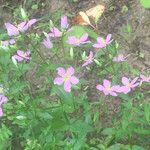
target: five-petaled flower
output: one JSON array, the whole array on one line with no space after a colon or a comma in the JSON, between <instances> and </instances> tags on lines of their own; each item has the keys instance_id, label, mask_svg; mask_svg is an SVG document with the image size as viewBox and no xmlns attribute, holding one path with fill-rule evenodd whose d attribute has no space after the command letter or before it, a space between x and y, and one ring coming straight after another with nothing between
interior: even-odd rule
<instances>
[{"instance_id":1,"label":"five-petaled flower","mask_svg":"<svg viewBox=\"0 0 150 150\"><path fill-rule=\"evenodd\" d=\"M36 19L32 19L28 21L25 21L21 23L16 26L12 25L14 24L8 23L10 22L5 23L5 26L7 30L8 35L11 36L15 35L19 35L19 32L24 32L28 30L31 26L37 22L37 20Z\"/></svg>"},{"instance_id":2,"label":"five-petaled flower","mask_svg":"<svg viewBox=\"0 0 150 150\"><path fill-rule=\"evenodd\" d=\"M85 61L83 65L81 66L83 67L88 65L92 63L94 59L94 56L92 51L90 51L90 53L88 57Z\"/></svg>"},{"instance_id":3,"label":"five-petaled flower","mask_svg":"<svg viewBox=\"0 0 150 150\"><path fill-rule=\"evenodd\" d=\"M97 43L92 46L95 48L103 48L110 44L113 40L114 39L111 40L112 35L110 34L108 34L106 38L106 39L101 38L103 37L98 37L97 39Z\"/></svg>"},{"instance_id":4,"label":"five-petaled flower","mask_svg":"<svg viewBox=\"0 0 150 150\"><path fill-rule=\"evenodd\" d=\"M72 45L79 46L82 44L88 43L91 41L88 41L88 34L86 33L84 34L79 38L75 36L69 36L67 42L67 43Z\"/></svg>"},{"instance_id":5,"label":"five-petaled flower","mask_svg":"<svg viewBox=\"0 0 150 150\"><path fill-rule=\"evenodd\" d=\"M139 83L136 83L138 79L138 77L134 78L131 82L127 77L122 77L122 82L123 86L121 86L121 92L125 93L126 95L128 93L133 89L139 85Z\"/></svg>"},{"instance_id":6,"label":"five-petaled flower","mask_svg":"<svg viewBox=\"0 0 150 150\"><path fill-rule=\"evenodd\" d=\"M15 44L17 42L13 39L8 40L2 41L1 40L1 45L7 47L7 46Z\"/></svg>"},{"instance_id":7,"label":"five-petaled flower","mask_svg":"<svg viewBox=\"0 0 150 150\"><path fill-rule=\"evenodd\" d=\"M101 91L106 95L118 96L117 95L116 91L117 92L120 92L120 86L118 85L111 86L111 82L108 80L104 79L103 81L103 85L98 84L96 87L99 91Z\"/></svg>"},{"instance_id":8,"label":"five-petaled flower","mask_svg":"<svg viewBox=\"0 0 150 150\"><path fill-rule=\"evenodd\" d=\"M22 62L23 60L28 61L32 58L30 57L31 53L30 50L26 51L25 52L21 50L17 50L17 53L11 57L13 58L19 62Z\"/></svg>"},{"instance_id":9,"label":"five-petaled flower","mask_svg":"<svg viewBox=\"0 0 150 150\"><path fill-rule=\"evenodd\" d=\"M123 62L128 60L126 58L128 57L126 57L121 54L117 55L119 56L113 58L113 61L116 62Z\"/></svg>"},{"instance_id":10,"label":"five-petaled flower","mask_svg":"<svg viewBox=\"0 0 150 150\"><path fill-rule=\"evenodd\" d=\"M64 89L66 92L70 92L71 90L72 83L74 85L78 83L79 81L79 79L74 76L74 69L73 67L69 67L66 71L64 68L60 67L58 69L57 67L58 75L54 80L54 84L61 85L64 83Z\"/></svg>"},{"instance_id":11,"label":"five-petaled flower","mask_svg":"<svg viewBox=\"0 0 150 150\"><path fill-rule=\"evenodd\" d=\"M4 116L3 115L2 105L8 101L7 97L3 95L0 94L0 117Z\"/></svg>"},{"instance_id":12,"label":"five-petaled flower","mask_svg":"<svg viewBox=\"0 0 150 150\"><path fill-rule=\"evenodd\" d=\"M142 82L150 82L150 76L140 75L141 81Z\"/></svg>"}]
</instances>

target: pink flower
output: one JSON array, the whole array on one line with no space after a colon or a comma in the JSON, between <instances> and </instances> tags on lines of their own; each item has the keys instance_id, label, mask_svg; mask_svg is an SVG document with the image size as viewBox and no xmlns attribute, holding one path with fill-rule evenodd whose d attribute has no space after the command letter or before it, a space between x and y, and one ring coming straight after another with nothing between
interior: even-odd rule
<instances>
[{"instance_id":1,"label":"pink flower","mask_svg":"<svg viewBox=\"0 0 150 150\"><path fill-rule=\"evenodd\" d=\"M126 58L128 57L125 57L121 54L119 55L118 56L113 58L113 61L116 62L122 62L127 61Z\"/></svg>"},{"instance_id":2,"label":"pink flower","mask_svg":"<svg viewBox=\"0 0 150 150\"><path fill-rule=\"evenodd\" d=\"M5 95L0 95L0 117L4 116L3 115L2 105L8 101L7 97L3 96Z\"/></svg>"},{"instance_id":3,"label":"pink flower","mask_svg":"<svg viewBox=\"0 0 150 150\"><path fill-rule=\"evenodd\" d=\"M33 24L37 22L37 20L36 19L32 19L28 21L25 21L21 23L16 26L15 26L12 24L8 22L9 23L5 23L5 26L7 30L8 35L11 36L15 35L19 35L19 32L24 32L28 30Z\"/></svg>"},{"instance_id":4,"label":"pink flower","mask_svg":"<svg viewBox=\"0 0 150 150\"><path fill-rule=\"evenodd\" d=\"M150 76L148 76L140 75L141 81L142 82L150 82Z\"/></svg>"},{"instance_id":5,"label":"pink flower","mask_svg":"<svg viewBox=\"0 0 150 150\"><path fill-rule=\"evenodd\" d=\"M4 102L5 104L8 100L7 97L1 94L0 95L0 107Z\"/></svg>"},{"instance_id":6,"label":"pink flower","mask_svg":"<svg viewBox=\"0 0 150 150\"><path fill-rule=\"evenodd\" d=\"M50 49L51 48L53 47L53 43L51 42L49 37L47 37L43 40L42 44L43 43L45 47Z\"/></svg>"},{"instance_id":7,"label":"pink flower","mask_svg":"<svg viewBox=\"0 0 150 150\"><path fill-rule=\"evenodd\" d=\"M58 28L54 27L50 29L50 33L47 34L51 37L61 37L62 36L62 32L60 32Z\"/></svg>"},{"instance_id":8,"label":"pink flower","mask_svg":"<svg viewBox=\"0 0 150 150\"><path fill-rule=\"evenodd\" d=\"M21 50L17 50L17 53L15 55L11 56L19 62L22 62L23 60L28 61L31 59L30 54L31 56L31 52L29 50L25 52Z\"/></svg>"},{"instance_id":9,"label":"pink flower","mask_svg":"<svg viewBox=\"0 0 150 150\"><path fill-rule=\"evenodd\" d=\"M70 44L74 45L79 46L82 44L88 43L91 41L87 41L88 39L88 34L86 33L79 38L75 36L72 36L68 37L67 43Z\"/></svg>"},{"instance_id":10,"label":"pink flower","mask_svg":"<svg viewBox=\"0 0 150 150\"><path fill-rule=\"evenodd\" d=\"M88 65L92 63L94 58L93 53L91 50L90 53L88 57L85 61L83 65L81 66L83 67Z\"/></svg>"},{"instance_id":11,"label":"pink flower","mask_svg":"<svg viewBox=\"0 0 150 150\"><path fill-rule=\"evenodd\" d=\"M61 19L61 28L66 29L67 29L69 25L68 22L67 16L62 16Z\"/></svg>"},{"instance_id":12,"label":"pink flower","mask_svg":"<svg viewBox=\"0 0 150 150\"><path fill-rule=\"evenodd\" d=\"M100 85L100 84L95 87L100 91L101 91L106 95L118 96L117 95L116 91L117 92L120 92L120 86L119 85L111 86L111 82L105 79L103 81L103 85Z\"/></svg>"},{"instance_id":13,"label":"pink flower","mask_svg":"<svg viewBox=\"0 0 150 150\"><path fill-rule=\"evenodd\" d=\"M1 41L1 45L3 46L7 46L15 44L17 42L13 39L9 39L11 40Z\"/></svg>"},{"instance_id":14,"label":"pink flower","mask_svg":"<svg viewBox=\"0 0 150 150\"><path fill-rule=\"evenodd\" d=\"M105 41L102 37L98 37L97 39L97 43L92 46L95 48L103 48L110 44L113 40L111 40L112 35L110 34L108 34L106 38L106 39Z\"/></svg>"},{"instance_id":15,"label":"pink flower","mask_svg":"<svg viewBox=\"0 0 150 150\"><path fill-rule=\"evenodd\" d=\"M131 90L132 89L133 89L139 85L140 84L135 82L138 80L138 77L134 78L131 82L127 77L122 77L122 82L124 86L121 87L121 92L125 93L126 94L130 92Z\"/></svg>"},{"instance_id":16,"label":"pink flower","mask_svg":"<svg viewBox=\"0 0 150 150\"><path fill-rule=\"evenodd\" d=\"M74 85L78 83L79 81L74 75L74 68L73 67L69 67L66 71L64 68L60 67L58 69L57 67L58 75L54 80L54 84L61 85L64 83L64 89L66 92L70 92L71 90L72 83Z\"/></svg>"}]
</instances>

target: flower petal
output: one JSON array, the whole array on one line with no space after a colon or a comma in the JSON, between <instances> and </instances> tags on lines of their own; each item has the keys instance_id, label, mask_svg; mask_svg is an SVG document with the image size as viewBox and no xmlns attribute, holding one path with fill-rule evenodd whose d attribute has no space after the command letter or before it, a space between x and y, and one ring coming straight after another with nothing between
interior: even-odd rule
<instances>
[{"instance_id":1,"label":"flower petal","mask_svg":"<svg viewBox=\"0 0 150 150\"><path fill-rule=\"evenodd\" d=\"M122 83L125 85L129 84L129 79L126 77L122 77Z\"/></svg>"},{"instance_id":2,"label":"flower petal","mask_svg":"<svg viewBox=\"0 0 150 150\"><path fill-rule=\"evenodd\" d=\"M4 116L3 115L3 111L1 107L0 108L0 117Z\"/></svg>"},{"instance_id":3,"label":"flower petal","mask_svg":"<svg viewBox=\"0 0 150 150\"><path fill-rule=\"evenodd\" d=\"M104 87L107 88L111 87L111 84L109 80L104 79L103 82Z\"/></svg>"},{"instance_id":4,"label":"flower petal","mask_svg":"<svg viewBox=\"0 0 150 150\"><path fill-rule=\"evenodd\" d=\"M104 87L103 86L99 84L99 85L96 86L96 90L97 88L98 90L103 91L104 89Z\"/></svg>"},{"instance_id":5,"label":"flower petal","mask_svg":"<svg viewBox=\"0 0 150 150\"><path fill-rule=\"evenodd\" d=\"M62 16L61 19L61 28L67 29L69 25L68 22L67 16Z\"/></svg>"},{"instance_id":6,"label":"flower petal","mask_svg":"<svg viewBox=\"0 0 150 150\"><path fill-rule=\"evenodd\" d=\"M61 37L62 33L60 32L58 28L54 27L49 30L53 33L51 33L47 34L51 37Z\"/></svg>"},{"instance_id":7,"label":"flower petal","mask_svg":"<svg viewBox=\"0 0 150 150\"><path fill-rule=\"evenodd\" d=\"M69 80L65 82L64 85L64 90L67 92L71 92L71 84Z\"/></svg>"},{"instance_id":8,"label":"flower petal","mask_svg":"<svg viewBox=\"0 0 150 150\"><path fill-rule=\"evenodd\" d=\"M140 84L138 83L134 83L136 84L132 84L131 87L132 88L134 88L138 86Z\"/></svg>"},{"instance_id":9,"label":"flower petal","mask_svg":"<svg viewBox=\"0 0 150 150\"><path fill-rule=\"evenodd\" d=\"M18 30L22 32L26 32L24 31L28 30L28 26L26 21L23 21L25 22L20 22L22 23L18 24Z\"/></svg>"},{"instance_id":10,"label":"flower petal","mask_svg":"<svg viewBox=\"0 0 150 150\"><path fill-rule=\"evenodd\" d=\"M90 53L88 57L92 59L94 55L92 51L90 51Z\"/></svg>"},{"instance_id":11,"label":"flower petal","mask_svg":"<svg viewBox=\"0 0 150 150\"><path fill-rule=\"evenodd\" d=\"M117 95L114 91L110 91L109 94L113 96L117 96Z\"/></svg>"},{"instance_id":12,"label":"flower petal","mask_svg":"<svg viewBox=\"0 0 150 150\"><path fill-rule=\"evenodd\" d=\"M28 26L29 27L30 27L37 22L37 19L33 19L29 20L27 24Z\"/></svg>"},{"instance_id":13,"label":"flower petal","mask_svg":"<svg viewBox=\"0 0 150 150\"><path fill-rule=\"evenodd\" d=\"M77 43L77 38L75 36L71 36L69 37L68 38L67 42L68 44L79 45L78 41Z\"/></svg>"},{"instance_id":14,"label":"flower petal","mask_svg":"<svg viewBox=\"0 0 150 150\"><path fill-rule=\"evenodd\" d=\"M64 68L62 67L60 67L56 69L58 72L58 76L59 74L62 78L64 76L66 72Z\"/></svg>"},{"instance_id":15,"label":"flower petal","mask_svg":"<svg viewBox=\"0 0 150 150\"><path fill-rule=\"evenodd\" d=\"M73 67L69 67L66 72L66 74L70 76L74 74L74 68Z\"/></svg>"},{"instance_id":16,"label":"flower petal","mask_svg":"<svg viewBox=\"0 0 150 150\"><path fill-rule=\"evenodd\" d=\"M94 44L93 47L96 48L100 48L102 47L98 44Z\"/></svg>"},{"instance_id":17,"label":"flower petal","mask_svg":"<svg viewBox=\"0 0 150 150\"><path fill-rule=\"evenodd\" d=\"M94 61L90 60L85 60L85 61L82 66L83 67L88 65L92 63Z\"/></svg>"},{"instance_id":18,"label":"flower petal","mask_svg":"<svg viewBox=\"0 0 150 150\"><path fill-rule=\"evenodd\" d=\"M5 23L5 26L7 30L7 32L9 36L18 35L19 33L18 29L16 28L18 27L16 27L12 24L8 22L9 23Z\"/></svg>"},{"instance_id":19,"label":"flower petal","mask_svg":"<svg viewBox=\"0 0 150 150\"><path fill-rule=\"evenodd\" d=\"M60 85L63 84L64 80L62 77L56 77L54 80L54 84Z\"/></svg>"},{"instance_id":20,"label":"flower petal","mask_svg":"<svg viewBox=\"0 0 150 150\"><path fill-rule=\"evenodd\" d=\"M12 39L10 40L9 41L10 44L15 44L17 42L13 39Z\"/></svg>"},{"instance_id":21,"label":"flower petal","mask_svg":"<svg viewBox=\"0 0 150 150\"><path fill-rule=\"evenodd\" d=\"M20 50L17 50L17 54L20 56L24 56L24 51Z\"/></svg>"},{"instance_id":22,"label":"flower petal","mask_svg":"<svg viewBox=\"0 0 150 150\"><path fill-rule=\"evenodd\" d=\"M126 86L122 86L121 89L122 92L126 94L130 92L131 90L131 88Z\"/></svg>"},{"instance_id":23,"label":"flower petal","mask_svg":"<svg viewBox=\"0 0 150 150\"><path fill-rule=\"evenodd\" d=\"M0 95L0 107L4 102L5 104L8 100L6 96L2 95Z\"/></svg>"},{"instance_id":24,"label":"flower petal","mask_svg":"<svg viewBox=\"0 0 150 150\"><path fill-rule=\"evenodd\" d=\"M108 45L111 39L112 35L112 34L108 34L106 38L106 42Z\"/></svg>"},{"instance_id":25,"label":"flower petal","mask_svg":"<svg viewBox=\"0 0 150 150\"><path fill-rule=\"evenodd\" d=\"M100 37L98 37L97 40L98 43L97 43L99 46L99 48L103 48L107 46L106 45L104 39Z\"/></svg>"},{"instance_id":26,"label":"flower petal","mask_svg":"<svg viewBox=\"0 0 150 150\"><path fill-rule=\"evenodd\" d=\"M81 43L87 41L88 37L88 34L86 33L80 37L80 41Z\"/></svg>"},{"instance_id":27,"label":"flower petal","mask_svg":"<svg viewBox=\"0 0 150 150\"><path fill-rule=\"evenodd\" d=\"M115 85L111 87L112 91L114 91L120 93L122 92L122 90L120 86L119 85Z\"/></svg>"},{"instance_id":28,"label":"flower petal","mask_svg":"<svg viewBox=\"0 0 150 150\"><path fill-rule=\"evenodd\" d=\"M138 77L134 78L131 82L131 85L135 83L138 79Z\"/></svg>"},{"instance_id":29,"label":"flower petal","mask_svg":"<svg viewBox=\"0 0 150 150\"><path fill-rule=\"evenodd\" d=\"M74 76L73 76L70 78L70 82L73 84L77 84L79 81L79 79Z\"/></svg>"},{"instance_id":30,"label":"flower petal","mask_svg":"<svg viewBox=\"0 0 150 150\"><path fill-rule=\"evenodd\" d=\"M1 41L1 45L4 46L8 46L9 45L9 41Z\"/></svg>"},{"instance_id":31,"label":"flower petal","mask_svg":"<svg viewBox=\"0 0 150 150\"><path fill-rule=\"evenodd\" d=\"M53 46L52 42L51 42L49 37L47 37L43 40L42 44L43 43L45 47L50 49L50 48L54 47Z\"/></svg>"},{"instance_id":32,"label":"flower petal","mask_svg":"<svg viewBox=\"0 0 150 150\"><path fill-rule=\"evenodd\" d=\"M23 61L25 59L22 57L17 55L13 55L12 57L19 62Z\"/></svg>"},{"instance_id":33,"label":"flower petal","mask_svg":"<svg viewBox=\"0 0 150 150\"><path fill-rule=\"evenodd\" d=\"M105 95L109 95L111 93L109 92L108 91L104 89L103 92Z\"/></svg>"}]
</instances>

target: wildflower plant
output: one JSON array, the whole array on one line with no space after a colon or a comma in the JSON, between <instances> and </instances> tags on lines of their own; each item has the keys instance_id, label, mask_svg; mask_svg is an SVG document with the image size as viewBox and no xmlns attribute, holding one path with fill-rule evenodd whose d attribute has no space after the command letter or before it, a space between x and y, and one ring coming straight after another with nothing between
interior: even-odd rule
<instances>
[{"instance_id":1,"label":"wildflower plant","mask_svg":"<svg viewBox=\"0 0 150 150\"><path fill-rule=\"evenodd\" d=\"M149 128L150 126L150 106L147 100L149 92L143 89L150 85L149 73L137 71L128 64L128 60L122 55L118 54L119 49L114 38L112 39L114 33L103 36L98 34L90 28L82 26L70 26L69 19L66 15L62 15L54 26L51 25L38 18L32 19L28 19L26 12L22 7L21 11L24 15L18 19L23 21L18 24L6 22L4 25L5 32L2 32L0 38L2 47L0 47L0 82L7 90L0 89L0 149L10 149L14 150L18 149L55 150L80 150L85 149L89 150L104 149L113 149L130 148L138 149L149 148L149 139L147 138L150 134ZM119 103L117 115L112 116L113 112L108 111L114 102L115 106ZM144 139L148 139L147 143ZM81 58L85 55L84 59Z\"/></svg>"}]
</instances>

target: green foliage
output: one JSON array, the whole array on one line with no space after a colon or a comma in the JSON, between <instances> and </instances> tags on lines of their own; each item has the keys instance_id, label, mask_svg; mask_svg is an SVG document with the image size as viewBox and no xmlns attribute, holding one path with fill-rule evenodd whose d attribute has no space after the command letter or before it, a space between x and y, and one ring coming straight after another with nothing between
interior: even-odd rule
<instances>
[{"instance_id":1,"label":"green foliage","mask_svg":"<svg viewBox=\"0 0 150 150\"><path fill-rule=\"evenodd\" d=\"M150 105L146 99L149 93L147 91L143 91L142 87L150 84L148 83L141 83L139 87L130 94L118 93L118 97L107 96L97 93L95 88L98 83L102 83L103 79L111 78L113 85L120 84L121 77L126 75L130 76L140 76L140 71L130 66L127 61L118 63L113 62L113 58L119 54L119 45L116 40L106 47L101 49L93 49L92 44L96 42L98 35L90 28L82 26L74 26L69 30L62 30L62 37L52 39L54 46L52 49L47 49L40 43L43 41L44 35L51 25L57 26L61 12L56 12L51 21L47 23L40 19L34 29L14 37L16 44L8 47L0 45L0 92L8 97L8 102L1 106L4 114L0 119L0 150L15 150L19 149L30 150L142 150L150 149L149 145L150 141L149 137L150 133ZM56 76L58 66L66 68L72 66L76 69L76 74L80 79L80 83L73 85L70 92L66 92L63 86L54 85L54 79ZM67 40L69 36L75 36L79 37L86 33L88 33L91 42L80 47L67 44ZM26 50L30 48L32 55L32 59L28 62L25 61L21 63L12 61L12 57L18 49ZM24 20L28 19L30 13L23 6L15 10L16 17L18 16ZM91 49L94 53L94 58L93 63L85 67L81 67L83 62L87 57ZM3 29L0 32L0 40L6 40L10 38ZM34 11L39 7L39 3L32 5L32 1L24 2L32 7ZM131 33L132 29L129 23L123 32ZM126 6L122 11L127 11ZM116 107L117 112L114 111Z\"/></svg>"},{"instance_id":2,"label":"green foliage","mask_svg":"<svg viewBox=\"0 0 150 150\"><path fill-rule=\"evenodd\" d=\"M5 150L10 149L11 145L10 140L11 140L12 132L8 129L10 128L8 128L2 123L1 122L0 133L0 150Z\"/></svg>"},{"instance_id":3,"label":"green foliage","mask_svg":"<svg viewBox=\"0 0 150 150\"><path fill-rule=\"evenodd\" d=\"M150 8L150 1L148 0L140 0L141 5L146 8Z\"/></svg>"}]
</instances>

